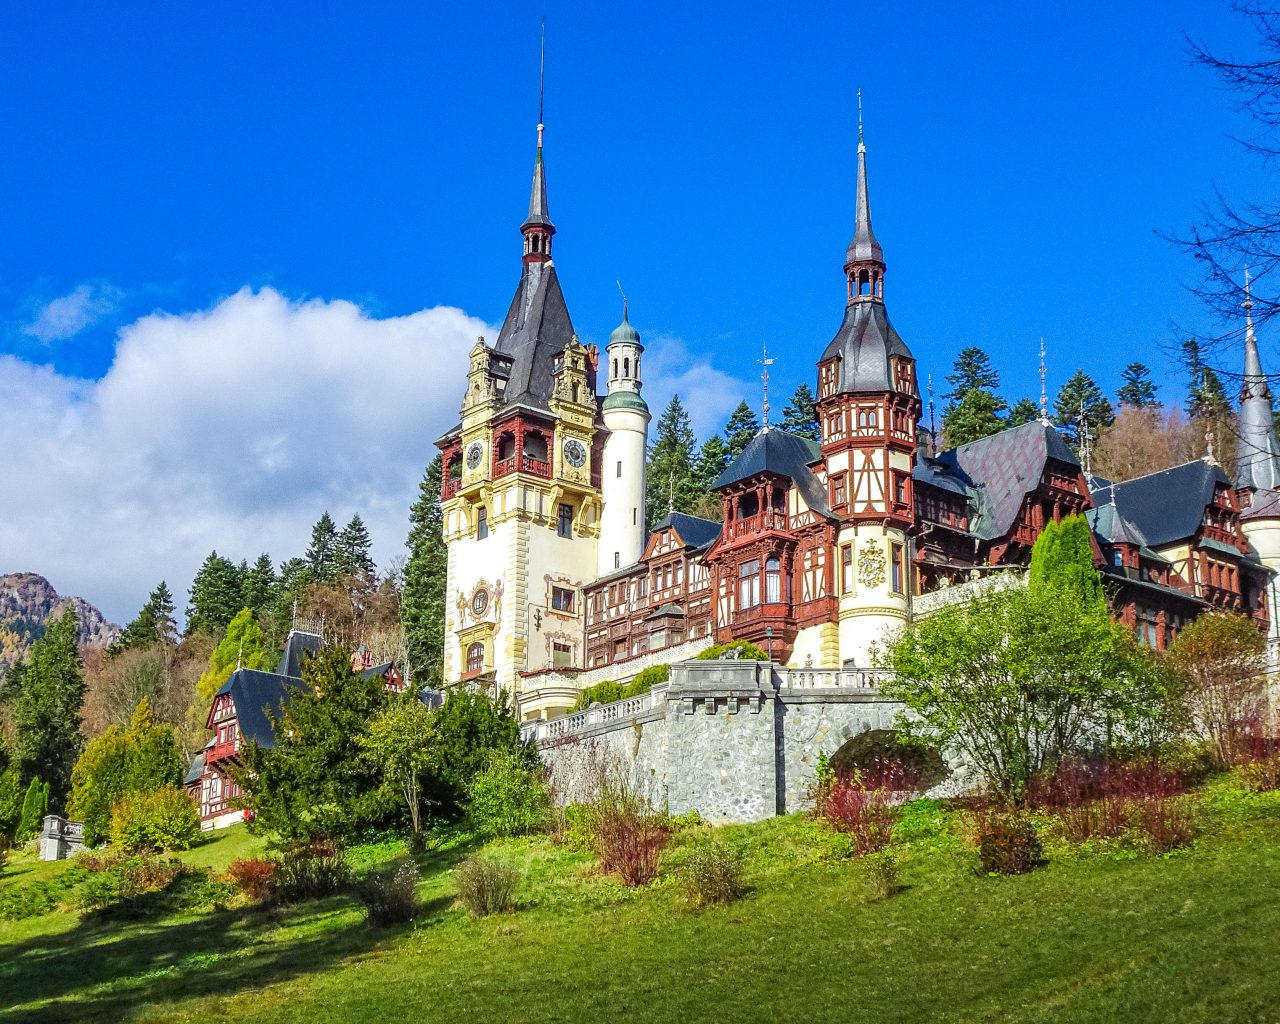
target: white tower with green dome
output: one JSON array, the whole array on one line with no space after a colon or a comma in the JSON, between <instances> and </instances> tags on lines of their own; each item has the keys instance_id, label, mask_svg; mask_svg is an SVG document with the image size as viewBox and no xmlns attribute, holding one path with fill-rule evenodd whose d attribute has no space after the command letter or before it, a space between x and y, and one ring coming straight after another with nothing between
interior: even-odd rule
<instances>
[{"instance_id":1,"label":"white tower with green dome","mask_svg":"<svg viewBox=\"0 0 1280 1024\"><path fill-rule=\"evenodd\" d=\"M635 563L642 555L646 533L645 474L648 426L651 416L641 393L641 358L644 350L638 333L628 320L627 304L624 298L623 322L612 332L606 351L607 393L602 406L603 420L608 432L601 465L601 483L603 507L598 552L599 575L604 575Z\"/></svg>"}]
</instances>

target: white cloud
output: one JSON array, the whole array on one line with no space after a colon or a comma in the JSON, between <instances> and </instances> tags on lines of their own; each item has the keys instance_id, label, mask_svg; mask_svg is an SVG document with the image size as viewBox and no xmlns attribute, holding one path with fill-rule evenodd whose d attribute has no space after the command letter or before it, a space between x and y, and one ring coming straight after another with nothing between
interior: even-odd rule
<instances>
[{"instance_id":1,"label":"white cloud","mask_svg":"<svg viewBox=\"0 0 1280 1024\"><path fill-rule=\"evenodd\" d=\"M71 338L114 310L121 294L119 290L107 285L81 284L68 294L50 301L40 309L34 321L23 327L23 332L47 344Z\"/></svg>"},{"instance_id":2,"label":"white cloud","mask_svg":"<svg viewBox=\"0 0 1280 1024\"><path fill-rule=\"evenodd\" d=\"M182 315L152 313L121 330L111 368L100 380L76 379L7 355L0 361L0 571L35 571L48 577L60 593L83 595L117 623L130 620L160 578L167 581L183 607L192 575L212 548L237 560L268 551L276 562L304 551L313 522L327 509L340 525L358 511L372 533L375 559L383 569L405 554L408 509L437 437L457 421L470 348L479 334L494 339L497 331L456 308L438 307L402 317L376 320L348 301L291 302L272 290L245 289L205 311ZM679 339L659 337L647 343L645 392L656 419L673 393L680 393L700 440L722 427L727 415L751 387L690 353Z\"/></svg>"}]
</instances>

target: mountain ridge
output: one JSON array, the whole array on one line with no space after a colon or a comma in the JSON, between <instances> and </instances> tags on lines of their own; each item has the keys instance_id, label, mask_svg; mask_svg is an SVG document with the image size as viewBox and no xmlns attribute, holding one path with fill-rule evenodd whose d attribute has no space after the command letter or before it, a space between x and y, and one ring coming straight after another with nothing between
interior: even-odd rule
<instances>
[{"instance_id":1,"label":"mountain ridge","mask_svg":"<svg viewBox=\"0 0 1280 1024\"><path fill-rule=\"evenodd\" d=\"M109 622L97 607L80 596L61 596L46 578L33 572L0 573L0 679L12 665L25 660L32 644L43 635L47 623L60 615L69 607L75 611L78 624L78 643L83 646L108 646L120 636L121 627Z\"/></svg>"}]
</instances>

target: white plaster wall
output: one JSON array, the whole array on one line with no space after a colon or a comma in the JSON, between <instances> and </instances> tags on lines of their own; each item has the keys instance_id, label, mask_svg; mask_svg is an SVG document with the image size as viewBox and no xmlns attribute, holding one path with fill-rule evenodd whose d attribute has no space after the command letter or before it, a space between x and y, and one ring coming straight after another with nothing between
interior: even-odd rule
<instances>
[{"instance_id":1,"label":"white plaster wall","mask_svg":"<svg viewBox=\"0 0 1280 1024\"><path fill-rule=\"evenodd\" d=\"M602 492L603 508L596 571L599 576L636 562L642 553L645 533L645 478L648 414L635 409L615 409L605 412L604 419L609 434L604 446L602 461ZM621 462L621 477L617 472Z\"/></svg>"},{"instance_id":2,"label":"white plaster wall","mask_svg":"<svg viewBox=\"0 0 1280 1024\"><path fill-rule=\"evenodd\" d=\"M891 543L905 547L906 539L902 530L872 525L847 524L841 527L838 545L853 544L854 589L850 592L841 594L838 607L839 653L841 663L852 662L861 666L871 665L873 651L883 652L888 637L904 626L907 620L907 596L905 591L909 584L909 566L900 578L904 593L892 593ZM884 560L883 580L873 586L864 581L860 566L860 559L873 540Z\"/></svg>"}]
</instances>

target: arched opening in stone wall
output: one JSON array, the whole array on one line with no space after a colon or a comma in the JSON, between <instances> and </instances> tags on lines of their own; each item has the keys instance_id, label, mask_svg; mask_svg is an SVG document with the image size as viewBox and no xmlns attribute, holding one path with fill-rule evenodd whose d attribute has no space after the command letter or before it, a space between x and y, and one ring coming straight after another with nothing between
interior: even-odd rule
<instances>
[{"instance_id":1,"label":"arched opening in stone wall","mask_svg":"<svg viewBox=\"0 0 1280 1024\"><path fill-rule=\"evenodd\" d=\"M932 788L945 780L950 773L943 757L937 749L903 742L903 738L897 730L873 729L864 732L846 741L830 758L830 766L837 776L850 775L857 771L882 770L896 764L913 787L922 790Z\"/></svg>"}]
</instances>

